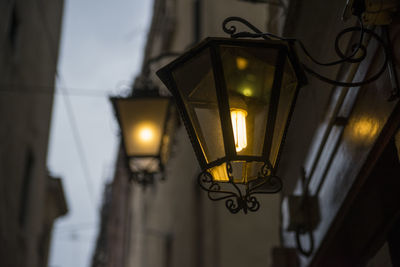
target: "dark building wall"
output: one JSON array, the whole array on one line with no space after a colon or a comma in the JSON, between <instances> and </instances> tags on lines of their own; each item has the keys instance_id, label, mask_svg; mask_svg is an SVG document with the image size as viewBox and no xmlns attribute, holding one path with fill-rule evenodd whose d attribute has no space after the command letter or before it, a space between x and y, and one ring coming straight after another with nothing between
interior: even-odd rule
<instances>
[{"instance_id":1,"label":"dark building wall","mask_svg":"<svg viewBox=\"0 0 400 267\"><path fill-rule=\"evenodd\" d=\"M92 267L98 267L127 266L128 258L131 223L131 189L129 173L127 172L126 163L124 159L124 153L122 149L120 149L113 181L109 184L106 185L103 197L103 204L101 212L101 223L92 260Z\"/></svg>"},{"instance_id":2,"label":"dark building wall","mask_svg":"<svg viewBox=\"0 0 400 267\"><path fill-rule=\"evenodd\" d=\"M63 1L41 0L11 1L1 1L0 14L1 19L0 46L0 198L0 266L39 266L41 254L40 249L45 213L45 201L48 175L46 166L46 162L49 131L60 36L63 5Z\"/></svg>"},{"instance_id":3,"label":"dark building wall","mask_svg":"<svg viewBox=\"0 0 400 267\"><path fill-rule=\"evenodd\" d=\"M346 88L333 86L311 79L309 85L301 89L299 100L295 110L286 145L280 171L287 181L283 204L283 218L286 222L288 218L286 196L292 193L301 194L301 176L300 167L304 165L307 179L312 174L309 187L310 194L318 197L321 216L319 224L313 232L314 240L314 251L310 257L301 256L302 266L363 266L376 252L385 240L384 235L397 215L396 193L389 197L390 192L387 188L385 197L379 193L382 186L397 187L394 179L400 175L396 163L391 156L386 156L389 149L395 150L393 137L399 126L398 114L399 101L388 101L392 88L387 71L376 82L360 87ZM340 21L341 11L346 3L339 1L324 2L311 0L307 1L292 1L296 8L290 11L285 29L287 35L299 37L316 58L326 62L337 58L334 49L334 42L338 32L347 26L356 25L356 20L346 24ZM346 65L331 69L317 66L305 61L319 72L334 79L352 81L359 81L371 76L378 71L382 63L382 51L376 41L366 37L367 57L361 64L354 67ZM398 18L389 27L394 55L393 59L398 66ZM285 224L282 232L285 246L296 247L295 233L286 231ZM350 51L349 39L358 40L359 32L346 36L342 45L343 51ZM344 123L334 124L332 128L327 125L337 117L345 118ZM315 161L326 132L327 140L323 148L320 159ZM384 156L386 162L392 162L391 167L379 167ZM306 249L310 244L307 236L303 236L301 240ZM379 180L374 186L376 190L368 191L375 178ZM383 35L381 27L373 27L378 34ZM346 233L340 243L338 237L345 233ZM371 203L362 197L370 198ZM338 114L333 113L338 107Z\"/></svg>"}]
</instances>

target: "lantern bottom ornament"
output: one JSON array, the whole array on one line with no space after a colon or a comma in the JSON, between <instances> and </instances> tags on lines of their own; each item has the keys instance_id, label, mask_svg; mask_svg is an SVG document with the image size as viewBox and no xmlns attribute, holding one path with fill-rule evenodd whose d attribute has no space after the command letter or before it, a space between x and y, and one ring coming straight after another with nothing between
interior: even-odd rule
<instances>
[{"instance_id":1,"label":"lantern bottom ornament","mask_svg":"<svg viewBox=\"0 0 400 267\"><path fill-rule=\"evenodd\" d=\"M229 181L227 182L217 182L209 170L202 171L198 176L198 182L200 187L204 190L208 192L209 199L214 201L225 200L225 206L231 213L235 214L242 210L246 215L248 211L253 212L257 211L260 207L260 203L254 195L261 194L272 194L281 191L282 187L282 182L280 178L273 174L272 165L268 162L264 163L259 172L257 178L242 184L236 183L233 176L233 170L231 162L225 163L226 171ZM230 190L233 186L234 190Z\"/></svg>"}]
</instances>

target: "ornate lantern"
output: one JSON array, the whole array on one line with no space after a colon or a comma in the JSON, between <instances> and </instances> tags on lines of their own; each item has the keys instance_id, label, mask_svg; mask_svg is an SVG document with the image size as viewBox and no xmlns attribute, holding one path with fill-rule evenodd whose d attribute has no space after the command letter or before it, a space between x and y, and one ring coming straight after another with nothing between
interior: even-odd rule
<instances>
[{"instance_id":1,"label":"ornate lantern","mask_svg":"<svg viewBox=\"0 0 400 267\"><path fill-rule=\"evenodd\" d=\"M281 37L270 33L264 33L243 18L237 17L227 17L223 23L223 29L232 38L208 38L157 72L157 74L174 96L202 170L198 178L200 186L207 191L211 200L225 200L226 207L234 214L242 209L245 213L258 210L259 203L254 194L274 193L281 190L282 184L280 178L276 176L280 156L299 88L307 83L305 72L329 84L346 87L361 86L377 80L388 66L393 88L391 100L399 96L398 84L389 50L382 38L372 31L364 27L362 19L358 16L360 27L351 27L340 31L335 40L335 47L339 60L323 63L315 59L300 40ZM376 73L363 81L345 82L334 80L320 74L299 60L294 50L294 45L298 44L306 57L315 64L324 67L347 63L352 64L362 62L366 56L366 48L363 42L366 33L378 42L384 53L384 60ZM339 47L340 39L346 34L360 31L359 41L351 46L353 48L347 56ZM229 22L239 22L252 31L237 32L236 26L226 27Z\"/></svg>"},{"instance_id":2,"label":"ornate lantern","mask_svg":"<svg viewBox=\"0 0 400 267\"><path fill-rule=\"evenodd\" d=\"M145 89L140 90L136 89L131 97L123 98L112 97L111 98L121 131L123 147L126 155L127 163L132 175L133 180L144 185L153 183L155 176L164 179L163 173L164 167L169 155L170 145L172 141L172 132L175 127L176 122L175 107L170 96L160 96L157 89Z\"/></svg>"},{"instance_id":3,"label":"ornate lantern","mask_svg":"<svg viewBox=\"0 0 400 267\"><path fill-rule=\"evenodd\" d=\"M290 43L286 41L221 38L208 38L157 72L157 74L174 96L194 149L202 171L198 178L201 187L208 192L209 197L213 200L226 199L226 206L233 213L243 210L257 211L260 202L252 195L262 193L274 193L280 191L282 186L281 180L275 175L282 147L299 88L305 84L306 79L301 71L295 54ZM234 190L229 190L227 186L233 186Z\"/></svg>"}]
</instances>

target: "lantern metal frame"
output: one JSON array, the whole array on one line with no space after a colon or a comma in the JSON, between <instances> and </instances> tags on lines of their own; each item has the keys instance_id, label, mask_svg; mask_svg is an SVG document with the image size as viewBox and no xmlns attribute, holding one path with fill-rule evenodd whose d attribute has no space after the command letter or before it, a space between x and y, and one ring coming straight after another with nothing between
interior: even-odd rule
<instances>
[{"instance_id":1,"label":"lantern metal frame","mask_svg":"<svg viewBox=\"0 0 400 267\"><path fill-rule=\"evenodd\" d=\"M109 98L112 103L121 133L121 143L123 148L126 168L130 171L130 180L143 186L143 187L154 184L157 177L160 180L165 180L165 174L164 176L165 167L162 161L161 155L163 146L163 137L167 131L167 124L172 118L177 120L177 116L173 117L176 112L175 104L173 97L160 95L157 87L147 85L142 88L134 88L132 94L127 97L111 97ZM130 99L139 100L156 99L164 99L168 100L168 105L165 119L161 128L163 129L161 136L160 145L158 151L155 155L151 154L147 155L128 155L122 127L121 115L117 105L117 101L122 100L128 100ZM145 158L151 158L158 161L158 170L153 172L146 171L146 170L137 172L133 171L130 165L130 159L143 159Z\"/></svg>"},{"instance_id":2,"label":"lantern metal frame","mask_svg":"<svg viewBox=\"0 0 400 267\"><path fill-rule=\"evenodd\" d=\"M293 50L292 43L287 41L274 41L220 38L208 38L157 72L158 76L167 86L175 97L176 102L202 171L198 177L198 182L201 188L208 192L208 197L212 200L226 200L225 205L230 212L236 213L242 210L246 213L250 211L257 211L260 206L255 194L270 194L279 192L282 187L282 181L276 174L277 167L291 116L299 89L307 82L306 78L300 67L297 57ZM250 156L238 155L235 149L231 120L229 112L228 94L225 82L223 78L222 60L218 57L217 50L220 45L228 45L252 48L269 48L277 51L273 86L271 90L271 105L267 108L269 109L263 147L261 156ZM219 112L225 151L225 156L207 163L195 130L185 106L184 101L181 97L176 84L170 73L175 67L184 63L210 47L210 52ZM283 76L284 65L286 61L290 61L298 82L289 111L287 122L285 126L275 165L273 167L270 161L270 156L278 102ZM263 164L256 179L243 183L234 182L231 161L255 162L262 162ZM213 167L218 166L225 163L229 182L219 182L214 180L212 175L208 170ZM233 190L226 189L226 184L232 184Z\"/></svg>"}]
</instances>

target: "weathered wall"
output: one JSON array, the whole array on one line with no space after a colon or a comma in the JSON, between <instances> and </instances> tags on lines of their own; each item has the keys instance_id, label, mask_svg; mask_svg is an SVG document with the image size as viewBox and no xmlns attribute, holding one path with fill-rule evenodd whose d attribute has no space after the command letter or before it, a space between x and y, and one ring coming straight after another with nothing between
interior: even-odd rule
<instances>
[{"instance_id":1,"label":"weathered wall","mask_svg":"<svg viewBox=\"0 0 400 267\"><path fill-rule=\"evenodd\" d=\"M53 100L54 83L56 71L63 5L63 0L32 0L24 1L17 0L13 1L1 1L0 63L0 201L0 266L38 266L41 259L38 247L44 234L43 224L47 179L46 161L50 119Z\"/></svg>"}]
</instances>

